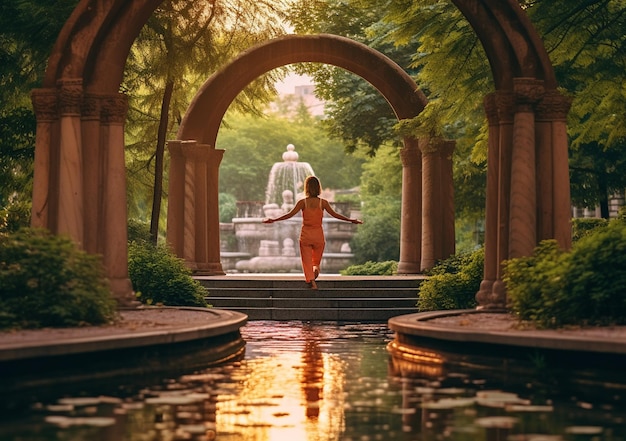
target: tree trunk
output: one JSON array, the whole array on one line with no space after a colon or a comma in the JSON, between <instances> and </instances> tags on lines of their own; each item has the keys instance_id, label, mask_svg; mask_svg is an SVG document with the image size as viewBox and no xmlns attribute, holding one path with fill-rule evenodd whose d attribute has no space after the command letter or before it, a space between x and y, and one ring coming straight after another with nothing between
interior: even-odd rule
<instances>
[{"instance_id":1,"label":"tree trunk","mask_svg":"<svg viewBox=\"0 0 626 441\"><path fill-rule=\"evenodd\" d=\"M599 194L599 202L601 217L604 219L609 219L609 198L607 184L607 178L605 173L601 172L598 176Z\"/></svg>"},{"instance_id":2,"label":"tree trunk","mask_svg":"<svg viewBox=\"0 0 626 441\"><path fill-rule=\"evenodd\" d=\"M164 152L168 125L168 117L170 105L174 84L172 80L166 83L162 102L155 157L155 173L153 199L151 218L150 234L151 242L155 245L157 244L163 187Z\"/></svg>"}]
</instances>

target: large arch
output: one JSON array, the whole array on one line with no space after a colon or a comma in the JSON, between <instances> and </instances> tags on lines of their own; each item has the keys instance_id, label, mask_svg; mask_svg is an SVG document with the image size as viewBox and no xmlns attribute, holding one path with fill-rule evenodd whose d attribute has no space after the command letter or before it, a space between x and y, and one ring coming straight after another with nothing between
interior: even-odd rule
<instances>
[{"instance_id":1,"label":"large arch","mask_svg":"<svg viewBox=\"0 0 626 441\"><path fill-rule=\"evenodd\" d=\"M246 51L206 81L192 101L178 131L177 140L169 142L171 158L170 171L167 238L170 245L179 256L184 258L197 274L223 274L220 260L219 237L218 190L217 186L219 165L223 152L214 148L217 135L224 114L237 95L254 79L275 68L299 62L317 62L338 66L358 75L372 84L388 102L399 120L418 116L427 103L427 99L410 76L391 59L363 44L337 35L319 34L315 35L288 35L262 43ZM403 199L401 243L399 273L418 273L423 267L431 267L435 260L454 254L454 218L452 196L451 164L449 148L440 150L433 160L424 160L427 173L438 185L443 175L449 180L449 186L433 185L441 197L423 199L429 204L422 210L423 201L421 195L422 157L415 139L405 138L403 153ZM441 225L436 235L426 227L428 234L437 240L422 240L422 212L426 213L425 225ZM429 258L422 266L422 254ZM447 200L449 204L440 204L439 200ZM214 233L207 236L206 231Z\"/></svg>"},{"instance_id":2,"label":"large arch","mask_svg":"<svg viewBox=\"0 0 626 441\"><path fill-rule=\"evenodd\" d=\"M67 234L88 251L102 253L113 290L121 302L133 298L127 268L125 186L124 182L123 131L127 100L119 91L124 65L133 40L162 0L81 0L60 34L51 56L42 88L34 91L32 97L37 119L32 225L47 228L58 234ZM488 56L494 80L494 92L484 99L490 129L487 191L485 276L477 297L481 307L501 307L505 305L505 291L501 279L501 262L507 258L530 254L539 240L554 237L565 248L571 243L569 184L565 119L569 109L569 101L558 92L551 63L538 35L516 0L451 0L471 23Z\"/></svg>"},{"instance_id":3,"label":"large arch","mask_svg":"<svg viewBox=\"0 0 626 441\"><path fill-rule=\"evenodd\" d=\"M419 89L412 78L399 66L387 57L365 45L341 36L326 34L316 35L286 35L258 45L241 54L224 68L209 78L195 96L181 124L178 134L178 139L194 139L201 143L214 146L217 134L222 118L228 107L243 88L262 74L279 67L300 62L316 62L341 67L365 79L377 89L389 103L398 119L412 118L418 115L427 103L427 99Z\"/></svg>"}]
</instances>

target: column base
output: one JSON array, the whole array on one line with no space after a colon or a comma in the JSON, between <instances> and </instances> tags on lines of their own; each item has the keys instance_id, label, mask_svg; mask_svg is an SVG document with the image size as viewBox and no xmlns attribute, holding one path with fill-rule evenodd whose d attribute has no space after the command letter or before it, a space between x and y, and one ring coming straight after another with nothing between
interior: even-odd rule
<instances>
[{"instance_id":1,"label":"column base","mask_svg":"<svg viewBox=\"0 0 626 441\"><path fill-rule=\"evenodd\" d=\"M419 262L402 262L402 261L398 263L397 275L398 274L404 275L417 274L421 274Z\"/></svg>"},{"instance_id":2,"label":"column base","mask_svg":"<svg viewBox=\"0 0 626 441\"><path fill-rule=\"evenodd\" d=\"M138 301L129 278L115 278L109 279L109 283L112 295L118 304L118 308L136 308L141 306L141 302Z\"/></svg>"},{"instance_id":3,"label":"column base","mask_svg":"<svg viewBox=\"0 0 626 441\"><path fill-rule=\"evenodd\" d=\"M195 263L192 271L193 275L204 276L211 276L224 275L226 274L223 270L221 262L216 263Z\"/></svg>"}]
</instances>

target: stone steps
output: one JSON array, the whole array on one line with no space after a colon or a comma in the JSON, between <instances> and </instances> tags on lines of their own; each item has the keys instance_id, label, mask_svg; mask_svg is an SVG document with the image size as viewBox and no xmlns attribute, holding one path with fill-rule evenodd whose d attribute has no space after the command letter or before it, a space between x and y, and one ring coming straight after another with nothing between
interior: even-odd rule
<instances>
[{"instance_id":1,"label":"stone steps","mask_svg":"<svg viewBox=\"0 0 626 441\"><path fill-rule=\"evenodd\" d=\"M195 278L208 290L207 302L217 308L238 311L247 314L250 320L296 320L319 321L365 321L370 322L387 321L390 317L417 312L416 304L419 284L426 278L422 276L385 276L381 277L325 276L318 278L318 291L312 290L304 283L301 275L274 274L274 275L199 276Z\"/></svg>"}]
</instances>

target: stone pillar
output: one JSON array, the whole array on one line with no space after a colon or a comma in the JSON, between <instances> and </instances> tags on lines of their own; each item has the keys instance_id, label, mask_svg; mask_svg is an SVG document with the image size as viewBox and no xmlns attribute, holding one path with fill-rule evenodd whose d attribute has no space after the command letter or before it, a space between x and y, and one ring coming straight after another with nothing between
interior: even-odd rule
<instances>
[{"instance_id":1,"label":"stone pillar","mask_svg":"<svg viewBox=\"0 0 626 441\"><path fill-rule=\"evenodd\" d=\"M207 203L206 207L207 211L208 232L207 249L208 253L206 266L203 270L206 274L215 275L221 275L225 274L221 264L220 248L219 207L219 167L224 154L224 150L211 148L207 147L209 153L207 167Z\"/></svg>"},{"instance_id":2,"label":"stone pillar","mask_svg":"<svg viewBox=\"0 0 626 441\"><path fill-rule=\"evenodd\" d=\"M185 162L183 154L183 144L188 142L176 140L168 141L168 148L170 155L169 180L166 239L169 246L173 253L182 258L183 257L184 229L185 171Z\"/></svg>"},{"instance_id":3,"label":"stone pillar","mask_svg":"<svg viewBox=\"0 0 626 441\"><path fill-rule=\"evenodd\" d=\"M497 251L498 247L497 241L498 211L498 187L499 165L499 124L496 94L491 94L485 97L484 103L488 124L488 146L487 169L486 202L485 216L484 273L476 299L479 309L488 305L494 283L497 277L498 269Z\"/></svg>"},{"instance_id":4,"label":"stone pillar","mask_svg":"<svg viewBox=\"0 0 626 441\"><path fill-rule=\"evenodd\" d=\"M197 144L193 143L185 144L183 150L184 164L184 197L182 218L183 220L183 251L182 258L186 261L189 268L193 271L197 270L196 257L196 218L195 214L196 210L196 186L195 175L196 169L193 158L190 154Z\"/></svg>"},{"instance_id":5,"label":"stone pillar","mask_svg":"<svg viewBox=\"0 0 626 441\"><path fill-rule=\"evenodd\" d=\"M57 104L57 91L53 89L34 89L31 98L37 122L35 148L31 226L39 228L45 228L51 230L56 230L56 211L50 216L51 205L56 205L56 199L51 201L53 196L49 190L53 187L51 182L52 174L52 150L59 147L54 141L59 137L54 135L57 129L59 115Z\"/></svg>"},{"instance_id":6,"label":"stone pillar","mask_svg":"<svg viewBox=\"0 0 626 441\"><path fill-rule=\"evenodd\" d=\"M103 254L104 250L99 233L103 230L102 219L102 191L103 183L102 179L104 164L100 139L100 125L101 109L100 96L92 94L85 94L82 105L82 135L83 157L83 187L85 196L84 203L84 250L93 254Z\"/></svg>"},{"instance_id":7,"label":"stone pillar","mask_svg":"<svg viewBox=\"0 0 626 441\"><path fill-rule=\"evenodd\" d=\"M433 267L437 260L441 258L441 248L443 228L442 223L441 206L442 202L441 195L441 158L439 154L439 141L431 139L419 139L418 145L422 155L422 243L421 270L425 271Z\"/></svg>"},{"instance_id":8,"label":"stone pillar","mask_svg":"<svg viewBox=\"0 0 626 441\"><path fill-rule=\"evenodd\" d=\"M103 181L103 234L101 238L104 250L103 259L112 293L120 306L134 305L136 301L128 274L127 219L126 176L124 149L124 124L128 106L127 97L121 94L103 96L101 104L102 108L101 119L102 123L101 138L103 149L103 157L106 172Z\"/></svg>"},{"instance_id":9,"label":"stone pillar","mask_svg":"<svg viewBox=\"0 0 626 441\"><path fill-rule=\"evenodd\" d=\"M59 185L57 223L56 233L69 236L78 246L83 247L84 243L83 190L82 159L81 130L81 123L80 119L82 99L82 80L60 80L58 84L59 92L60 126Z\"/></svg>"},{"instance_id":10,"label":"stone pillar","mask_svg":"<svg viewBox=\"0 0 626 441\"><path fill-rule=\"evenodd\" d=\"M168 210L167 240L175 254L184 259L187 265L195 274L210 275L225 275L221 265L219 225L219 168L224 151L213 149L210 145L199 144L195 141L169 141L168 144L171 155L170 168L170 186Z\"/></svg>"},{"instance_id":11,"label":"stone pillar","mask_svg":"<svg viewBox=\"0 0 626 441\"><path fill-rule=\"evenodd\" d=\"M514 119L513 142L511 169L511 190L509 252L509 258L513 258L532 255L534 249L537 244L537 207L535 125L535 118L533 106L538 102L544 92L543 83L531 78L515 78L514 83L515 103L516 107Z\"/></svg>"},{"instance_id":12,"label":"stone pillar","mask_svg":"<svg viewBox=\"0 0 626 441\"><path fill-rule=\"evenodd\" d=\"M400 244L400 259L398 265L398 274L416 274L421 272L421 237L422 229L421 225L422 219L422 162L421 153L418 147L416 139L404 138L404 147L399 151L402 163L402 194Z\"/></svg>"},{"instance_id":13,"label":"stone pillar","mask_svg":"<svg viewBox=\"0 0 626 441\"><path fill-rule=\"evenodd\" d=\"M456 143L451 140L442 140L439 148L441 171L441 197L440 202L441 206L442 232L440 259L445 259L455 254L455 215L454 192L453 169L453 156Z\"/></svg>"},{"instance_id":14,"label":"stone pillar","mask_svg":"<svg viewBox=\"0 0 626 441\"><path fill-rule=\"evenodd\" d=\"M506 289L502 279L502 262L508 258L509 246L509 218L511 159L511 154L513 139L514 96L511 92L497 91L495 97L498 116L497 165L497 225L494 225L496 232L496 256L497 268L496 278L492 286L492 291L483 307L493 309L505 308L506 304Z\"/></svg>"},{"instance_id":15,"label":"stone pillar","mask_svg":"<svg viewBox=\"0 0 626 441\"><path fill-rule=\"evenodd\" d=\"M539 213L541 217L539 224L538 240L550 238L555 238L563 249L569 249L571 245L571 204L566 120L571 104L571 99L562 95L557 90L548 90L537 106L537 137L539 153L538 170L538 191ZM548 168L544 163L549 164Z\"/></svg>"}]
</instances>

